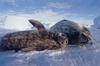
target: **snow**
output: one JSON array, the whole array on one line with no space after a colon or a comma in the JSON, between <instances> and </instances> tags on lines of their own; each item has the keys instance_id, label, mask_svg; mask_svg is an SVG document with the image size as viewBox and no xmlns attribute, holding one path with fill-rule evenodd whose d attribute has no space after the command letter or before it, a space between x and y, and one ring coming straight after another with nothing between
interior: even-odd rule
<instances>
[{"instance_id":1,"label":"snow","mask_svg":"<svg viewBox=\"0 0 100 66\"><path fill-rule=\"evenodd\" d=\"M27 17L16 15L10 15L8 16L0 16L0 28L2 28L10 30L14 30L18 31L29 30L36 28L34 27L30 24L28 20L33 18ZM43 22L44 26L47 27L48 30L50 27L50 22ZM33 27L33 28L32 29L32 27Z\"/></svg>"},{"instance_id":2,"label":"snow","mask_svg":"<svg viewBox=\"0 0 100 66\"><path fill-rule=\"evenodd\" d=\"M89 49L88 51L88 49L76 48L68 48L68 49L60 51L47 51L47 50L40 52L36 52L34 51L26 53L22 53L18 52L20 53L8 52L1 52L0 55L0 66L67 66L65 65L72 66L96 66L94 65L99 66L100 62L99 64L99 60L98 57L100 56L99 53L100 52L96 52L94 51Z\"/></svg>"},{"instance_id":3,"label":"snow","mask_svg":"<svg viewBox=\"0 0 100 66\"><path fill-rule=\"evenodd\" d=\"M93 27L100 29L100 16L99 16L94 19L94 23Z\"/></svg>"},{"instance_id":4,"label":"snow","mask_svg":"<svg viewBox=\"0 0 100 66\"><path fill-rule=\"evenodd\" d=\"M5 23L3 27L7 29L20 30L24 30L29 29L33 26L28 22L28 19L24 17L16 16L7 16L5 20Z\"/></svg>"},{"instance_id":5,"label":"snow","mask_svg":"<svg viewBox=\"0 0 100 66\"><path fill-rule=\"evenodd\" d=\"M69 47L64 50L51 50L53 51L47 50L38 52L38 51L25 52L21 53L23 52L18 52L18 53L11 51L4 52L0 52L0 66L100 66L100 58L99 60L100 56L100 38L99 40L100 34L99 36L100 32L100 29L98 29L93 26L90 28L91 34L92 32L93 41L93 45L84 47ZM96 27L96 24L95 25ZM2 31L3 33L3 30Z\"/></svg>"}]
</instances>

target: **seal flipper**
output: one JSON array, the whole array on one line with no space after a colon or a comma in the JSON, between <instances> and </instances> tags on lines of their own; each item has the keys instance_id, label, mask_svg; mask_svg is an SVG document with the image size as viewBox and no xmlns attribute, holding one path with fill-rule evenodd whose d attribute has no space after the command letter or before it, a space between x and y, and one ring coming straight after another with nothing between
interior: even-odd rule
<instances>
[{"instance_id":1,"label":"seal flipper","mask_svg":"<svg viewBox=\"0 0 100 66\"><path fill-rule=\"evenodd\" d=\"M19 51L23 52L27 52L35 50L35 48L31 47L27 47L29 48L24 48Z\"/></svg>"},{"instance_id":2,"label":"seal flipper","mask_svg":"<svg viewBox=\"0 0 100 66\"><path fill-rule=\"evenodd\" d=\"M35 27L39 30L43 29L46 30L44 26L42 25L44 24L42 24L38 21L31 19L28 21Z\"/></svg>"},{"instance_id":3,"label":"seal flipper","mask_svg":"<svg viewBox=\"0 0 100 66\"><path fill-rule=\"evenodd\" d=\"M41 36L46 36L44 37L48 36L48 33L43 24L38 21L31 19L29 20L28 20L32 25L38 29L39 33Z\"/></svg>"}]
</instances>

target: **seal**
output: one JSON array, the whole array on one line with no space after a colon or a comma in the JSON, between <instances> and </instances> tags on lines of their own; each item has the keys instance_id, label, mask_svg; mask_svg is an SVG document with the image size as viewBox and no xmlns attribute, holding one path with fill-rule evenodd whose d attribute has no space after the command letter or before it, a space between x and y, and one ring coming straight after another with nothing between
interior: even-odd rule
<instances>
[{"instance_id":1,"label":"seal","mask_svg":"<svg viewBox=\"0 0 100 66\"><path fill-rule=\"evenodd\" d=\"M80 25L72 21L66 20L62 20L60 21L54 25L50 28L50 32L57 33L63 33L69 38L68 42L69 40L69 45L84 45L90 43L88 42L92 43L91 40L91 34L89 30L89 29L84 26L78 26Z\"/></svg>"},{"instance_id":2,"label":"seal","mask_svg":"<svg viewBox=\"0 0 100 66\"><path fill-rule=\"evenodd\" d=\"M64 48L67 46L68 42L68 38L64 36L66 35L62 33L54 33L47 31L45 27L42 25L44 24L42 24L38 21L31 19L29 21L32 25L38 29L37 31L31 30L27 31L23 31L15 32L7 34L6 35L2 37L0 44L0 50L2 51L15 50L16 52L19 51L26 51L24 52L31 51L35 51L50 50L54 50Z\"/></svg>"}]
</instances>

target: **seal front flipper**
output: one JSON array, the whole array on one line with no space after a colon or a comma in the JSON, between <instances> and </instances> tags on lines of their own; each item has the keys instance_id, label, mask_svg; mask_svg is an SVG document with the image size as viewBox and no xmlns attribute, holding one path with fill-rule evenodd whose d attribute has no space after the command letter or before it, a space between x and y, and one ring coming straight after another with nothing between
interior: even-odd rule
<instances>
[{"instance_id":1,"label":"seal front flipper","mask_svg":"<svg viewBox=\"0 0 100 66\"><path fill-rule=\"evenodd\" d=\"M36 51L42 51L48 48L48 47L41 46L39 47L30 47L21 49L20 51L23 52Z\"/></svg>"},{"instance_id":2,"label":"seal front flipper","mask_svg":"<svg viewBox=\"0 0 100 66\"><path fill-rule=\"evenodd\" d=\"M19 51L24 52L34 51L36 49L32 47L27 47L29 48L24 48Z\"/></svg>"}]
</instances>

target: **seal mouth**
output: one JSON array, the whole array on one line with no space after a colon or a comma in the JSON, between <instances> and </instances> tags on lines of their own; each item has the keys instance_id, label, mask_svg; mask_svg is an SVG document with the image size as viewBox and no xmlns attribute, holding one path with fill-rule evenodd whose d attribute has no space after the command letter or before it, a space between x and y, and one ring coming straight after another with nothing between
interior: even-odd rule
<instances>
[{"instance_id":1,"label":"seal mouth","mask_svg":"<svg viewBox=\"0 0 100 66\"><path fill-rule=\"evenodd\" d=\"M61 33L59 33L58 37L59 35L59 37L58 41L61 46L61 48L66 48L66 46L67 46L69 42L68 43L68 38L65 34Z\"/></svg>"}]
</instances>

